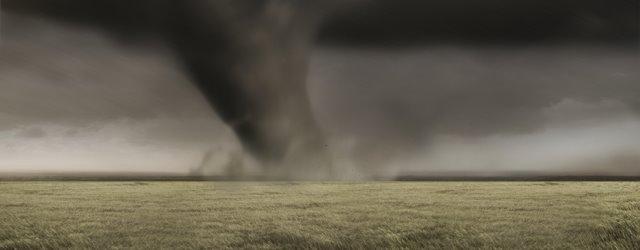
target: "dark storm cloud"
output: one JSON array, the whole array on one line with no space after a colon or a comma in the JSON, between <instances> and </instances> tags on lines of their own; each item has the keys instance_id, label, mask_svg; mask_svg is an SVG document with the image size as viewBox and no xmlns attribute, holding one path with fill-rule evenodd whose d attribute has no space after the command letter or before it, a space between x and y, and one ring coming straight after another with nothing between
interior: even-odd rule
<instances>
[{"instance_id":1,"label":"dark storm cloud","mask_svg":"<svg viewBox=\"0 0 640 250\"><path fill-rule=\"evenodd\" d=\"M430 1L412 0L390 1L369 1L364 0L349 4L335 4L343 7L332 13L321 33L323 40L336 44L347 43L353 46L371 45L396 46L441 43L452 43L497 45L569 42L594 43L606 43L627 46L637 46L639 30L638 25L638 16L639 2L635 0L615 0L611 1L589 0L578 1L572 0L547 1L525 0L510 1L506 0L471 1L463 0L438 0Z\"/></svg>"},{"instance_id":2,"label":"dark storm cloud","mask_svg":"<svg viewBox=\"0 0 640 250\"><path fill-rule=\"evenodd\" d=\"M481 169L492 164L507 169L593 169L606 172L609 167L619 173L637 172L639 126L637 122L640 109L640 66L637 47L637 1L559 1L544 3L537 1L431 1L356 1L336 5L337 14L325 17L326 25L320 32L320 47L314 49L309 76L310 93L318 119L348 159L359 161L360 171L367 172L378 164L389 169L401 169L405 160L413 169ZM131 35L149 27L163 27L162 8L156 13L142 6L150 1L139 1L120 18L109 17L105 20L129 20L141 12L143 21L117 35L89 26L69 26L64 23L3 15L3 41L0 53L0 129L13 136L12 140L1 138L10 145L41 139L46 142L35 148L45 151L54 145L63 144L63 148L50 151L53 158L90 145L106 145L97 149L85 149L91 157L77 157L84 163L118 157L113 151L118 147L150 146L137 150L139 161L148 160L146 155L170 154L181 148L181 161L198 154L212 144L234 143L229 131L213 113L168 49L170 45ZM239 41L248 41L241 31L261 30L223 4L231 2L218 1L214 14L223 16L215 20ZM287 70L256 67L242 73L260 79L266 71L271 80L287 78L286 74L305 74L303 67ZM253 51L242 51L257 61L245 65L264 65L277 59L275 51L252 57ZM116 12L113 8L130 6L121 1L97 3L106 5L102 14ZM220 62L239 54L214 54ZM100 14L77 17L100 22ZM133 47L120 42L132 38L138 38ZM73 154L57 163L75 162ZM268 37L256 36L253 42L270 41ZM549 160L527 161L530 155ZM108 23L109 29L119 27L123 23ZM105 156L92 158L92 150ZM184 169L185 162L171 161ZM203 16L210 9L201 9ZM123 139L114 143L110 138Z\"/></svg>"}]
</instances>

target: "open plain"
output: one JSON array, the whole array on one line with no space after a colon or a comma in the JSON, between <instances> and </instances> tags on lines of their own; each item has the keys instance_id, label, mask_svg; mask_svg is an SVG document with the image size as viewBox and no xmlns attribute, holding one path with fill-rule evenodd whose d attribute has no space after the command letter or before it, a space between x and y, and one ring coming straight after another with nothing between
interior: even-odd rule
<instances>
[{"instance_id":1,"label":"open plain","mask_svg":"<svg viewBox=\"0 0 640 250\"><path fill-rule=\"evenodd\" d=\"M640 182L547 182L543 181L521 182L497 181L487 182L261 182L170 181L1 181L0 186L0 249L67 248L130 248L141 249L211 248L364 249L380 248L463 249L474 248L531 249L640 249Z\"/></svg>"}]
</instances>

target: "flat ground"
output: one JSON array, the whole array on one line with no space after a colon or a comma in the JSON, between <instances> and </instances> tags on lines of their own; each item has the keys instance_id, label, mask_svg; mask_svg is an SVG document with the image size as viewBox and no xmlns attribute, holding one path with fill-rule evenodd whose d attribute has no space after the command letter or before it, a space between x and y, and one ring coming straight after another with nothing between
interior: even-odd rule
<instances>
[{"instance_id":1,"label":"flat ground","mask_svg":"<svg viewBox=\"0 0 640 250\"><path fill-rule=\"evenodd\" d=\"M446 248L573 248L577 249L596 248L640 249L640 182L398 182L330 183L308 182L293 183L281 182L163 182L9 181L0 183L0 248L166 248Z\"/></svg>"}]
</instances>

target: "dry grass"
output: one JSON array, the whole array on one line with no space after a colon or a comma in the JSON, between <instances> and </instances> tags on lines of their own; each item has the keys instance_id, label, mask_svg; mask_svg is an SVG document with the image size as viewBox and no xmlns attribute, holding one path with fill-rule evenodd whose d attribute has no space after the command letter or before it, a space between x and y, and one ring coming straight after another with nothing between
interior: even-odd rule
<instances>
[{"instance_id":1,"label":"dry grass","mask_svg":"<svg viewBox=\"0 0 640 250\"><path fill-rule=\"evenodd\" d=\"M315 248L325 249L414 248L451 249L486 248L518 249L525 248L567 248L580 249L597 248L640 249L640 182L409 182L327 183L307 182L295 183L273 182L269 183L207 182L83 182L42 181L38 182L0 182L0 249L65 248L143 248L147 249L206 248Z\"/></svg>"}]
</instances>

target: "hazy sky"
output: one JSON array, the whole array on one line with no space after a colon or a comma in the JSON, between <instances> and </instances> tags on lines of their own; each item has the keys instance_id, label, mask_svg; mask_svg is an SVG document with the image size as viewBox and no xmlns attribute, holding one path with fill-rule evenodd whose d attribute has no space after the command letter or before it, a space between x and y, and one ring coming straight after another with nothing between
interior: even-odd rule
<instances>
[{"instance_id":1,"label":"hazy sky","mask_svg":"<svg viewBox=\"0 0 640 250\"><path fill-rule=\"evenodd\" d=\"M375 174L396 174L430 172L485 173L496 171L546 171L562 173L640 174L640 62L637 50L610 46L580 45L491 47L449 44L445 45L432 44L399 48L359 48L322 46L315 49L311 60L308 84L316 116L328 135L339 167L350 177L364 177ZM206 151L213 150L212 172L220 172L226 158L239 150L238 142L212 111L162 44L145 45L144 49L119 43L100 32L84 28L68 27L42 20L4 16L0 52L0 172L110 171L187 173L198 165Z\"/></svg>"}]
</instances>

